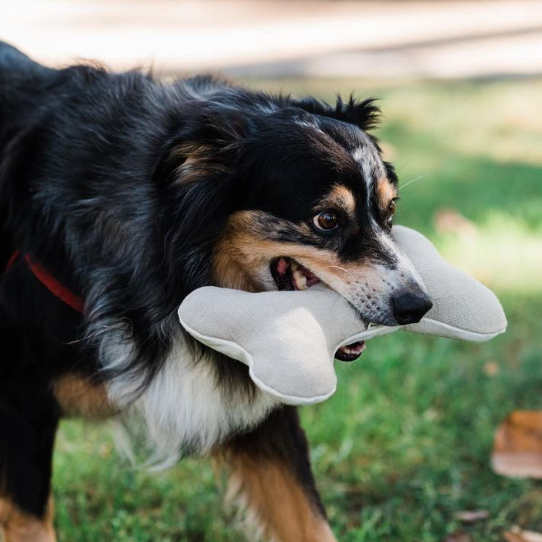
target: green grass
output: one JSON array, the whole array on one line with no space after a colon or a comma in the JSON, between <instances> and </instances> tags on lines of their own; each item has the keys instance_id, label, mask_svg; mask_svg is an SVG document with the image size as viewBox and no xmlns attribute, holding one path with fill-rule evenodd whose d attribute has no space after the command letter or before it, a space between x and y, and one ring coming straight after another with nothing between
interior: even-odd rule
<instances>
[{"instance_id":1,"label":"green grass","mask_svg":"<svg viewBox=\"0 0 542 542\"><path fill-rule=\"evenodd\" d=\"M403 189L399 222L416 227L432 238L449 260L474 273L500 294L510 322L508 334L482 346L398 333L372 341L361 362L339 366L339 392L326 403L303 409L302 414L311 445L314 468L335 533L342 542L443 542L458 526L453 514L463 509L486 509L490 518L465 528L475 542L501 541L501 532L516 524L542 532L542 484L533 481L504 479L492 473L489 462L494 429L508 412L517 408L542 409L542 242L542 110L540 104L542 81L380 85L355 81L310 81L254 82L250 84L302 94L311 92L330 99L338 91L381 96L385 119L379 134L404 183L418 176L429 175ZM132 470L119 460L107 431L103 427L65 421L59 436L55 464L56 522L61 542L107 540L119 542L231 542L241 540L230 513L223 509L209 463L191 458L169 472L154 474ZM438 229L434 217L446 207L470 221L470 230L459 234Z\"/></svg>"}]
</instances>

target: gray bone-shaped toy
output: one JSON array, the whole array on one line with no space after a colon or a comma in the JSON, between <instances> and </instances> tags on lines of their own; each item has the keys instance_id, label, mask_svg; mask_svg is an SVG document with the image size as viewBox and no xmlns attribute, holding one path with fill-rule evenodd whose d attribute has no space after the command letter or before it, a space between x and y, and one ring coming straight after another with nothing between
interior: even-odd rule
<instances>
[{"instance_id":1,"label":"gray bone-shaped toy","mask_svg":"<svg viewBox=\"0 0 542 542\"><path fill-rule=\"evenodd\" d=\"M334 368L334 354L339 347L402 329L412 332L478 342L486 341L505 331L507 324L502 307L494 294L475 279L447 263L440 255L432 243L417 231L396 225L392 230L396 242L413 264L432 298L433 307L419 323L395 327L364 325L353 308L346 300L329 288L317 286L304 291L280 291L256 293L213 287L205 287L194 291L184 300L179 309L180 322L191 335L204 344L248 365L251 378L260 389L276 397L283 403L299 405L321 402L335 393L337 380Z\"/></svg>"}]
</instances>

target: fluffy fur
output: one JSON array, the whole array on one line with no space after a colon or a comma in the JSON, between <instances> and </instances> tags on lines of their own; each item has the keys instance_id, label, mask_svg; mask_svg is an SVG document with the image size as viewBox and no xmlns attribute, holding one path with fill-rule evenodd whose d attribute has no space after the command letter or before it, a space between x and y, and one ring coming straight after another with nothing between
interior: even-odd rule
<instances>
[{"instance_id":1,"label":"fluffy fur","mask_svg":"<svg viewBox=\"0 0 542 542\"><path fill-rule=\"evenodd\" d=\"M347 298L367 320L388 325L420 313L425 294L389 236L397 182L392 166L382 161L376 140L365 132L375 125L378 111L372 101L338 101L334 107L311 98L302 100L250 91L208 76L163 83L139 72L113 73L86 64L57 71L41 66L7 44L0 44L0 264L3 268L15 249L29 255L85 301L84 316L69 308L44 289L20 258L2 277L0 287L0 343L7 358L0 367L0 495L30 516L44 519L49 491L51 448L59 417L70 413L101 416L141 415L157 459L170 463L186 453L218 453L222 450L263 458L250 476L268 462L276 462L275 477L283 477L281 488L298 484L308 499L307 510L313 510L317 529L324 516L306 458L306 446L298 420L253 386L244 366L204 349L182 333L175 311L188 292L205 285L229 286L253 291L278 287L273 265L279 256L294 260ZM318 230L314 217L332 207L341 224L335 231ZM419 305L400 308L398 297L407 290ZM281 512L274 509L264 531L272 534ZM67 383L77 382L81 408ZM33 455L36 441L44 442L37 463Z\"/></svg>"}]
</instances>

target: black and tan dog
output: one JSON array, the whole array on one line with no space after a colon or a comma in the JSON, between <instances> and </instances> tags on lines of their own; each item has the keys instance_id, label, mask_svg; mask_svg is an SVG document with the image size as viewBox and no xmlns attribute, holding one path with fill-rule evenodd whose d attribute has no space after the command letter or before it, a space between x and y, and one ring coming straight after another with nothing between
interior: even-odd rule
<instances>
[{"instance_id":1,"label":"black and tan dog","mask_svg":"<svg viewBox=\"0 0 542 542\"><path fill-rule=\"evenodd\" d=\"M0 282L0 521L8 542L50 542L54 540L50 482L52 453L58 421L64 416L139 418L156 458L170 463L189 453L212 455L230 470L232 492L250 511L264 537L283 542L334 541L311 473L307 444L295 409L282 406L252 385L245 367L193 343L179 327L175 312L184 297L195 288L211 284L246 290L305 289L320 281L344 296L367 321L388 325L418 321L431 305L416 275L392 242L390 230L397 200L396 177L391 166L382 160L375 139L365 132L374 125L377 110L371 101L338 103L335 108L311 98L299 100L249 91L206 76L166 84L138 72L116 74L83 64L58 71L41 66L7 44L0 44L0 264L4 270ZM356 343L337 352L338 359L349 360L357 358L364 346Z\"/></svg>"}]
</instances>

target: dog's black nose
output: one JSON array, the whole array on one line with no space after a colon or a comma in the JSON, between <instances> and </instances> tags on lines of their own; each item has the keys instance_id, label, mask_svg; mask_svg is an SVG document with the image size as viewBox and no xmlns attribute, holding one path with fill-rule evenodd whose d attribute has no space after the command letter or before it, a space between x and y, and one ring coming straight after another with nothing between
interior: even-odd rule
<instances>
[{"instance_id":1,"label":"dog's black nose","mask_svg":"<svg viewBox=\"0 0 542 542\"><path fill-rule=\"evenodd\" d=\"M429 297L423 293L417 294L409 292L404 292L392 298L393 311L394 317L400 325L410 324L419 322L426 313L432 308L433 304Z\"/></svg>"}]
</instances>

